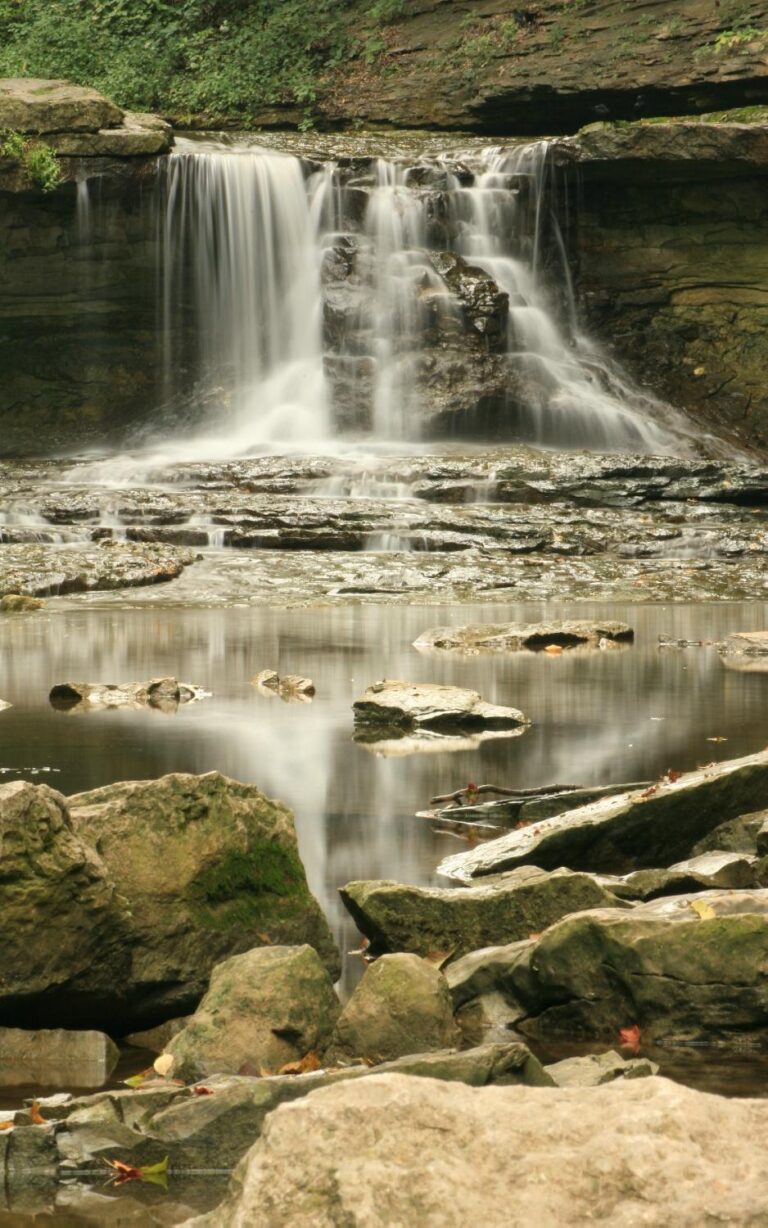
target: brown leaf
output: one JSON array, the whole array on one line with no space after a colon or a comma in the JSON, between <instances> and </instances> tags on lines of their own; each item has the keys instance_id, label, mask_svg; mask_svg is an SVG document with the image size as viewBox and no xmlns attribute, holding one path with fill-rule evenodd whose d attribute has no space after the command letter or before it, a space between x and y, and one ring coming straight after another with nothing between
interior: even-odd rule
<instances>
[{"instance_id":1,"label":"brown leaf","mask_svg":"<svg viewBox=\"0 0 768 1228\"><path fill-rule=\"evenodd\" d=\"M32 1124L37 1125L46 1125L47 1123L46 1119L41 1114L38 1101L34 1100L31 1105L29 1111Z\"/></svg>"},{"instance_id":2,"label":"brown leaf","mask_svg":"<svg viewBox=\"0 0 768 1228\"><path fill-rule=\"evenodd\" d=\"M297 1075L319 1070L323 1067L318 1054L314 1051L310 1051L301 1060L285 1064L277 1073L281 1075Z\"/></svg>"},{"instance_id":3,"label":"brown leaf","mask_svg":"<svg viewBox=\"0 0 768 1228\"><path fill-rule=\"evenodd\" d=\"M8 1120L0 1122L0 1130L5 1130L13 1128L16 1123L12 1120Z\"/></svg>"},{"instance_id":4,"label":"brown leaf","mask_svg":"<svg viewBox=\"0 0 768 1228\"><path fill-rule=\"evenodd\" d=\"M641 799L648 799L658 792L659 786L658 784L654 784L645 790L640 794Z\"/></svg>"},{"instance_id":5,"label":"brown leaf","mask_svg":"<svg viewBox=\"0 0 768 1228\"><path fill-rule=\"evenodd\" d=\"M668 769L663 778L664 781L668 783L674 783L681 778L682 774L681 772L670 769Z\"/></svg>"},{"instance_id":6,"label":"brown leaf","mask_svg":"<svg viewBox=\"0 0 768 1228\"><path fill-rule=\"evenodd\" d=\"M629 1049L633 1054L637 1054L640 1050L641 1036L639 1025L632 1025L631 1027L621 1028L619 1031L619 1042L621 1047Z\"/></svg>"},{"instance_id":7,"label":"brown leaf","mask_svg":"<svg viewBox=\"0 0 768 1228\"><path fill-rule=\"evenodd\" d=\"M214 1094L212 1090L205 1086L198 1085L192 1088L193 1094L196 1096L209 1096Z\"/></svg>"}]
</instances>

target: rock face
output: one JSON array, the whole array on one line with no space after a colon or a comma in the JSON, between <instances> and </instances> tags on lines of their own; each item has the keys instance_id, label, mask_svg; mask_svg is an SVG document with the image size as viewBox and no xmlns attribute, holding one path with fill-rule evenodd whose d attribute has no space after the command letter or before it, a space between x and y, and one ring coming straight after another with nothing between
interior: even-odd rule
<instances>
[{"instance_id":1,"label":"rock face","mask_svg":"<svg viewBox=\"0 0 768 1228\"><path fill-rule=\"evenodd\" d=\"M390 728L408 731L423 728L441 731L478 728L513 728L529 723L519 710L486 703L477 692L462 688L435 684L417 684L396 680L385 680L373 684L353 706L356 724L372 728Z\"/></svg>"},{"instance_id":2,"label":"rock face","mask_svg":"<svg viewBox=\"0 0 768 1228\"><path fill-rule=\"evenodd\" d=\"M370 965L345 1007L338 1021L329 1049L328 1061L363 1058L375 1064L414 1054L456 1047L460 1034L454 1022L450 995L445 977L435 966L411 954L395 954L382 957Z\"/></svg>"},{"instance_id":3,"label":"rock face","mask_svg":"<svg viewBox=\"0 0 768 1228\"><path fill-rule=\"evenodd\" d=\"M74 828L80 838L95 848L130 904L135 944L131 973L133 1029L188 1012L204 992L212 967L226 957L269 942L280 944L310 942L335 977L339 973L338 954L324 917L307 887L290 812L282 804L269 801L255 786L241 784L214 772L200 777L177 773L154 781L116 784L71 797L69 804Z\"/></svg>"},{"instance_id":4,"label":"rock face","mask_svg":"<svg viewBox=\"0 0 768 1228\"><path fill-rule=\"evenodd\" d=\"M432 628L422 633L413 644L418 649L439 649L467 651L539 651L552 646L567 649L584 646L595 647L631 642L635 633L627 624L613 621L594 622L583 619L535 624L491 624Z\"/></svg>"},{"instance_id":5,"label":"rock face","mask_svg":"<svg viewBox=\"0 0 768 1228\"><path fill-rule=\"evenodd\" d=\"M3 942L0 957L0 1024L34 1028L51 1024L85 1026L99 1020L97 1002L122 995L121 987L130 979L132 928L127 900L119 893L106 865L73 826L64 796L45 786L16 782L0 785L0 848L3 870L0 891L3 916Z\"/></svg>"},{"instance_id":6,"label":"rock face","mask_svg":"<svg viewBox=\"0 0 768 1228\"><path fill-rule=\"evenodd\" d=\"M661 782L640 793L619 795L568 812L519 831L513 831L470 852L447 858L440 866L440 873L462 880L495 873L528 863L549 870L565 863L569 868L624 873L640 868L663 865L686 856L693 846L717 826L752 810L763 801L768 780L768 751L756 755L724 762L682 776L674 782Z\"/></svg>"},{"instance_id":7,"label":"rock face","mask_svg":"<svg viewBox=\"0 0 768 1228\"><path fill-rule=\"evenodd\" d=\"M447 977L457 1006L488 992L499 991L518 1008L516 1028L531 1036L614 1036L620 1026L639 1025L643 1039L692 1039L734 1043L745 1038L764 1042L768 1036L768 890L713 892L655 900L626 912L602 909L578 914L557 923L535 941L479 951L448 966Z\"/></svg>"},{"instance_id":8,"label":"rock face","mask_svg":"<svg viewBox=\"0 0 768 1228\"><path fill-rule=\"evenodd\" d=\"M425 888L380 881L350 883L340 889L342 898L359 929L370 941L372 953L407 951L423 956L438 952L459 955L488 946L517 941L543 930L567 914L597 907L623 907L623 902L589 876L562 870L549 874L531 867L522 867L487 885L458 889Z\"/></svg>"},{"instance_id":9,"label":"rock face","mask_svg":"<svg viewBox=\"0 0 768 1228\"><path fill-rule=\"evenodd\" d=\"M16 601L71 593L111 590L157 584L177 578L197 557L192 550L176 546L140 545L127 542L116 543L109 540L96 544L75 547L28 544L4 544L0 558L0 593L17 594Z\"/></svg>"},{"instance_id":10,"label":"rock face","mask_svg":"<svg viewBox=\"0 0 768 1228\"><path fill-rule=\"evenodd\" d=\"M224 961L214 968L207 993L190 1022L167 1044L165 1052L174 1056L173 1074L188 1081L219 1073L259 1072L278 1073L282 1067L326 1046L341 1008L328 973L314 950L306 945L298 947L279 946L252 950Z\"/></svg>"},{"instance_id":11,"label":"rock face","mask_svg":"<svg viewBox=\"0 0 768 1228\"><path fill-rule=\"evenodd\" d=\"M293 1228L346 1223L362 1228L428 1222L440 1207L440 1223L450 1228L478 1222L496 1228L603 1222L619 1225L666 1222L672 1205L676 1222L691 1228L716 1216L725 1222L758 1225L768 1214L768 1189L761 1144L768 1127L768 1103L757 1100L729 1100L683 1088L663 1079L620 1080L605 1087L551 1091L521 1088L469 1089L391 1075L379 1075L316 1092L298 1104L282 1107L268 1119L262 1136L235 1171L226 1201L208 1216L189 1222L197 1228L232 1228L240 1224L261 1222ZM527 1157L521 1164L499 1164L499 1146L507 1155Z\"/></svg>"}]
</instances>

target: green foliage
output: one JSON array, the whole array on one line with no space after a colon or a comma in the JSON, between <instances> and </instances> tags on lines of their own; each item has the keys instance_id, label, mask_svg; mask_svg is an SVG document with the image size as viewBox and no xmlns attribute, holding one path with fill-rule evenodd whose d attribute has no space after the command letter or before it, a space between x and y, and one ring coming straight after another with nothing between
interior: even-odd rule
<instances>
[{"instance_id":1,"label":"green foliage","mask_svg":"<svg viewBox=\"0 0 768 1228\"><path fill-rule=\"evenodd\" d=\"M0 0L0 76L27 75L59 77L94 86L126 107L246 119L262 107L284 103L308 104L314 100L319 79L352 51L345 12L351 0L253 0ZM381 14L396 12L392 0L378 0Z\"/></svg>"},{"instance_id":2,"label":"green foliage","mask_svg":"<svg viewBox=\"0 0 768 1228\"><path fill-rule=\"evenodd\" d=\"M716 52L732 49L758 40L764 41L766 37L766 32L755 27L750 26L735 30L725 30L717 37L714 43L714 48Z\"/></svg>"},{"instance_id":3,"label":"green foliage","mask_svg":"<svg viewBox=\"0 0 768 1228\"><path fill-rule=\"evenodd\" d=\"M55 152L43 142L26 138L23 134L12 130L5 130L0 133L0 156L11 158L20 163L32 183L45 192L51 191L61 182L62 176L60 165Z\"/></svg>"}]
</instances>

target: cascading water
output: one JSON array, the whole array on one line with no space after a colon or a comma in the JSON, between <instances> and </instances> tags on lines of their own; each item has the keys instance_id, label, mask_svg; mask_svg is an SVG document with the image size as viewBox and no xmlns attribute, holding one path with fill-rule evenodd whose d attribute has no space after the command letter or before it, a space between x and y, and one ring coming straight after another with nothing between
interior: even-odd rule
<instances>
[{"instance_id":1,"label":"cascading water","mask_svg":"<svg viewBox=\"0 0 768 1228\"><path fill-rule=\"evenodd\" d=\"M181 385L207 411L203 430L182 449L187 457L219 458L284 447L323 449L345 437L394 442L439 436L447 416L469 438L477 402L489 403L494 436L558 446L641 452L686 451L685 431L667 408L637 390L579 329L563 240L553 211L547 143L448 155L429 160L342 159L324 164L252 147L227 149L183 142L168 164L163 227L167 402L179 402ZM489 320L473 318L466 296L482 292L502 322L492 343ZM493 396L486 389L492 362Z\"/></svg>"}]
</instances>

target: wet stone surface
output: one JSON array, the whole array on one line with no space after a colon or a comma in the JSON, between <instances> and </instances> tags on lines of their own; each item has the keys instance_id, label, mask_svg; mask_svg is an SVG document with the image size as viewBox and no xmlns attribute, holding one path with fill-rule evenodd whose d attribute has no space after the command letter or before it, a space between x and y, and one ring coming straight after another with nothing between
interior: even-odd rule
<instances>
[{"instance_id":1,"label":"wet stone surface","mask_svg":"<svg viewBox=\"0 0 768 1228\"><path fill-rule=\"evenodd\" d=\"M174 580L161 597L195 603L299 604L413 600L436 603L473 597L668 600L736 599L763 596L768 586L768 469L746 463L548 453L527 447L436 455L349 454L324 457L263 456L229 463L172 464L160 457L136 457L121 461L0 464L0 593L50 595L113 590ZM201 550L204 558L187 580L182 573Z\"/></svg>"}]
</instances>

